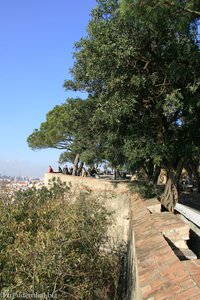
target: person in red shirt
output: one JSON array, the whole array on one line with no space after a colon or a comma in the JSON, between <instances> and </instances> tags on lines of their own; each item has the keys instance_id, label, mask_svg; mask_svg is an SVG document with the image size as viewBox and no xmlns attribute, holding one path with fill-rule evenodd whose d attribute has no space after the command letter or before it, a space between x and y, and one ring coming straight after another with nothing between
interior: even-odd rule
<instances>
[{"instance_id":1,"label":"person in red shirt","mask_svg":"<svg viewBox=\"0 0 200 300\"><path fill-rule=\"evenodd\" d=\"M53 173L53 169L50 165L49 168L49 173Z\"/></svg>"}]
</instances>

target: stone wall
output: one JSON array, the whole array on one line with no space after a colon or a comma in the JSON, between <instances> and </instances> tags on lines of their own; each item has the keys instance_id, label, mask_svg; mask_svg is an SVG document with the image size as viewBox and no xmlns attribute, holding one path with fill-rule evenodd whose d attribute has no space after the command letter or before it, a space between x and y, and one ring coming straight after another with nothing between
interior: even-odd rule
<instances>
[{"instance_id":1,"label":"stone wall","mask_svg":"<svg viewBox=\"0 0 200 300\"><path fill-rule=\"evenodd\" d=\"M136 194L131 193L125 183L119 182L108 181L100 179L77 177L56 173L48 174L45 174L45 182L47 186L49 181L54 177L72 186L72 188L87 189L106 195L105 205L110 210L115 211L114 222L109 231L109 236L120 243L127 243L127 264L126 289L127 295L126 300L154 299L157 300L166 299L171 300L200 299L200 260L192 258L192 261L186 256L191 254L189 249L187 249L186 240L189 239L189 232L190 228L187 224L172 213L165 212L161 213L160 203L156 199L144 201Z\"/></svg>"},{"instance_id":2,"label":"stone wall","mask_svg":"<svg viewBox=\"0 0 200 300\"><path fill-rule=\"evenodd\" d=\"M89 177L83 177L68 175L60 173L45 173L44 178L45 185L48 185L49 181L53 179L53 178L58 179L59 179L63 182L65 182L73 187L79 187L81 188L85 186L95 191L104 191L123 192L127 192L128 190L126 184L120 181L112 180L114 181L110 180L97 179Z\"/></svg>"},{"instance_id":3,"label":"stone wall","mask_svg":"<svg viewBox=\"0 0 200 300\"><path fill-rule=\"evenodd\" d=\"M126 182L121 182L99 179L92 178L88 177L79 177L57 173L46 173L44 178L46 187L49 183L53 178L54 178L66 183L72 187L75 191L77 188L82 190L90 188L89 189L96 193L100 193L105 196L105 205L108 211L115 212L113 216L113 222L109 229L108 235L112 244L115 245L126 245L127 257L127 261L123 285L123 294L127 294L123 299L132 300L136 300L140 299L139 294L137 270L134 235L132 219L131 212L131 202L133 201L133 197L128 188Z\"/></svg>"},{"instance_id":4,"label":"stone wall","mask_svg":"<svg viewBox=\"0 0 200 300\"><path fill-rule=\"evenodd\" d=\"M137 260L135 244L135 235L133 227L133 217L132 215L133 213L131 209L130 214L129 231L127 249L128 264L127 265L127 287L126 292L127 290L127 299L130 300L138 300L142 299L141 296L138 279L138 275Z\"/></svg>"}]
</instances>

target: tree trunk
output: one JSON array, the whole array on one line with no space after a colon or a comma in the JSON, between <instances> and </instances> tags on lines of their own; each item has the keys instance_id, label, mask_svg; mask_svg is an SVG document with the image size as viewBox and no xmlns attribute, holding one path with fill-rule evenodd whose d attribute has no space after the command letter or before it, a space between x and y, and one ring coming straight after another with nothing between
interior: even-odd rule
<instances>
[{"instance_id":1,"label":"tree trunk","mask_svg":"<svg viewBox=\"0 0 200 300\"><path fill-rule=\"evenodd\" d=\"M191 172L194 176L195 178L198 191L199 194L200 192L200 182L199 165L199 160L197 159L190 158L186 163L186 169L189 174Z\"/></svg>"},{"instance_id":2,"label":"tree trunk","mask_svg":"<svg viewBox=\"0 0 200 300\"><path fill-rule=\"evenodd\" d=\"M197 192L200 193L200 177L198 175L197 186Z\"/></svg>"},{"instance_id":3,"label":"tree trunk","mask_svg":"<svg viewBox=\"0 0 200 300\"><path fill-rule=\"evenodd\" d=\"M74 161L73 170L72 175L76 176L77 175L77 171L79 162L80 156L81 155L77 154Z\"/></svg>"},{"instance_id":4,"label":"tree trunk","mask_svg":"<svg viewBox=\"0 0 200 300\"><path fill-rule=\"evenodd\" d=\"M167 182L166 183L164 192L162 196L161 197L161 204L169 211L173 212L176 204L178 202L179 196L177 185L173 177L174 176L168 176Z\"/></svg>"},{"instance_id":5,"label":"tree trunk","mask_svg":"<svg viewBox=\"0 0 200 300\"><path fill-rule=\"evenodd\" d=\"M113 168L113 180L116 180L117 178L117 172L115 168Z\"/></svg>"},{"instance_id":6,"label":"tree trunk","mask_svg":"<svg viewBox=\"0 0 200 300\"><path fill-rule=\"evenodd\" d=\"M150 181L154 184L156 185L158 180L158 177L160 173L161 168L160 167L160 166L155 165L152 160L147 161L149 162L145 162L141 172L142 180L150 182Z\"/></svg>"},{"instance_id":7,"label":"tree trunk","mask_svg":"<svg viewBox=\"0 0 200 300\"><path fill-rule=\"evenodd\" d=\"M176 166L175 170L171 167L169 168L168 166L167 171L167 181L166 183L164 192L162 196L161 197L161 204L169 211L173 212L174 210L174 208L179 199L179 184L181 173L183 168L184 158L181 158L178 162Z\"/></svg>"},{"instance_id":8,"label":"tree trunk","mask_svg":"<svg viewBox=\"0 0 200 300\"><path fill-rule=\"evenodd\" d=\"M161 170L160 166L156 166L155 164L154 169L154 170L152 178L154 184L157 184L159 175Z\"/></svg>"},{"instance_id":9,"label":"tree trunk","mask_svg":"<svg viewBox=\"0 0 200 300\"><path fill-rule=\"evenodd\" d=\"M80 176L82 174L82 170L83 168L84 162L81 161L80 165L77 170L77 176Z\"/></svg>"}]
</instances>

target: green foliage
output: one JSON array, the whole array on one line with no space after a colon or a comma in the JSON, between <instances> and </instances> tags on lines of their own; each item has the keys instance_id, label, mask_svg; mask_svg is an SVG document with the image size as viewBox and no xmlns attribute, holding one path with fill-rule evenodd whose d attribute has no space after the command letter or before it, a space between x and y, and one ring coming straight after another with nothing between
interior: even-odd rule
<instances>
[{"instance_id":1,"label":"green foliage","mask_svg":"<svg viewBox=\"0 0 200 300\"><path fill-rule=\"evenodd\" d=\"M95 99L82 100L78 98L74 99L70 98L63 104L55 106L52 110L47 113L45 122L41 123L39 130L35 129L31 135L27 138L28 145L33 149L54 148L64 150L64 151L60 156L59 162L62 163L69 162L73 162L77 153L79 153L83 161L88 164L97 160L101 160L99 153L101 145L98 144L98 140L94 137L93 128L92 116L96 106Z\"/></svg>"},{"instance_id":2,"label":"green foliage","mask_svg":"<svg viewBox=\"0 0 200 300\"><path fill-rule=\"evenodd\" d=\"M69 115L69 128L73 138L70 151L81 154L89 161L96 156L96 158L109 161L112 166L126 166L130 171L140 167L153 176L152 164L167 169L171 175L183 159L198 155L200 147L200 129L199 125L200 107L200 67L200 55L197 18L199 14L200 1L192 0L188 1L148 0L99 0L96 7L92 12L92 18L88 25L88 36L76 43L74 55L75 62L71 70L72 79L66 80L64 86L66 90L83 91L88 92L88 99L79 103L81 107L76 106L76 111Z\"/></svg>"},{"instance_id":3,"label":"green foliage","mask_svg":"<svg viewBox=\"0 0 200 300\"><path fill-rule=\"evenodd\" d=\"M181 1L173 2L161 0L157 1L123 1L114 1L99 1L100 14L94 15L88 26L88 37L79 41L76 45L75 63L72 69L73 80L64 84L66 88L80 88L95 96L98 102L97 107L92 117L94 126L94 132L98 132L98 136L102 143L105 158L110 161L133 168L149 161L157 165L169 168L176 165L181 157L195 154L196 150L197 136L199 132L198 119L200 90L198 84L200 75L199 71L200 55L198 44L196 16L188 10L198 8L197 1ZM186 116L188 124L183 124L181 116ZM187 147L180 147L187 138ZM120 13L125 9L123 17ZM126 12L130 14L126 19ZM196 127L196 138L194 133Z\"/></svg>"},{"instance_id":4,"label":"green foliage","mask_svg":"<svg viewBox=\"0 0 200 300\"><path fill-rule=\"evenodd\" d=\"M143 198L146 199L148 199L160 196L161 193L157 187L153 182L143 181L136 182L138 181L134 182L132 182L129 184L129 188L132 192L137 193Z\"/></svg>"},{"instance_id":5,"label":"green foliage","mask_svg":"<svg viewBox=\"0 0 200 300\"><path fill-rule=\"evenodd\" d=\"M192 18L200 16L200 11L199 13L200 5L200 1L198 0L181 1L181 0L176 1L160 0L145 0L147 1L139 0L120 0L120 9L122 17L130 20L136 17L142 17L144 22L146 17L148 21L152 21L152 23L160 22L163 15L164 16L169 18L174 15L176 17L179 13L183 16L187 15ZM180 23L176 24L181 28Z\"/></svg>"},{"instance_id":6,"label":"green foliage","mask_svg":"<svg viewBox=\"0 0 200 300\"><path fill-rule=\"evenodd\" d=\"M50 294L58 299L117 299L117 285L119 273L119 257L108 255L100 250L100 246L102 246L110 219L108 214L103 205L88 192L77 194L76 199L66 186L53 182L51 189L43 188L40 190L33 189L23 192L19 192L11 197L1 197L0 202L0 223L1 227L0 242L0 258L1 292L9 293L14 295L14 293L39 294Z\"/></svg>"},{"instance_id":7,"label":"green foliage","mask_svg":"<svg viewBox=\"0 0 200 300\"><path fill-rule=\"evenodd\" d=\"M163 110L163 114L166 116L173 115L178 111L182 110L183 109L183 105L182 101L183 99L183 95L178 91L180 90L175 90L170 94L166 95L166 98L164 99Z\"/></svg>"}]
</instances>

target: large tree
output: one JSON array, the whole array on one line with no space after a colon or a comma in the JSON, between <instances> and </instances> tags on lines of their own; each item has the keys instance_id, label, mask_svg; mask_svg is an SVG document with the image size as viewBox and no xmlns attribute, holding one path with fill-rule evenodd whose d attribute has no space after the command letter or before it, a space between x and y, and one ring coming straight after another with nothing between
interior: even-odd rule
<instances>
[{"instance_id":1,"label":"large tree","mask_svg":"<svg viewBox=\"0 0 200 300\"><path fill-rule=\"evenodd\" d=\"M42 122L39 129L35 129L32 134L30 134L27 140L29 147L34 150L36 149L53 148L59 149L64 151L60 154L59 162L61 163L70 162L74 164L74 176L76 173L79 162L81 167L84 163L91 167L97 165L103 161L109 161L112 167L116 168L120 165L124 165L125 161L122 149L119 149L119 136L115 132L110 133L106 124L99 122L96 116L96 110L98 102L94 97L90 97L87 99L83 100L79 98L70 98L66 100L66 102L60 105L56 105L52 110L47 113L45 122Z\"/></svg>"},{"instance_id":2,"label":"large tree","mask_svg":"<svg viewBox=\"0 0 200 300\"><path fill-rule=\"evenodd\" d=\"M199 1L173 1L161 0L157 1L127 0L97 0L97 6L92 13L92 18L88 26L88 36L76 43L75 62L71 71L73 79L65 82L66 89L87 91L88 96L87 100L70 101L47 114L47 121L27 139L31 148L53 147L62 148L68 151L61 158L65 159L72 153L80 154L89 160L93 157L109 160L114 167L125 165L130 169L137 167L142 168L147 175L146 179L155 181L158 170L162 167L167 170L168 180L161 201L169 210L173 210L174 205L178 200L178 183L181 171L184 164L192 168L198 160L200 145L200 130L199 126L200 110L200 57L197 24ZM60 109L63 117L59 120Z\"/></svg>"},{"instance_id":3,"label":"large tree","mask_svg":"<svg viewBox=\"0 0 200 300\"><path fill-rule=\"evenodd\" d=\"M28 137L27 141L30 148L35 149L54 148L62 150L59 161L60 163L69 162L74 163L74 174L76 170L80 159L87 164L92 164L101 159L100 152L101 145L97 143L96 139L94 140L93 126L91 118L95 109L96 103L95 99L90 100L90 99L83 100L79 98L68 98L64 104L55 106L52 110L47 113L45 122L41 123L40 128L34 130L32 134Z\"/></svg>"},{"instance_id":4,"label":"large tree","mask_svg":"<svg viewBox=\"0 0 200 300\"><path fill-rule=\"evenodd\" d=\"M156 169L151 166L164 167L167 171L168 179L162 201L171 211L178 200L178 182L181 170L186 159L199 153L199 128L200 96L199 79L200 71L199 67L200 57L197 30L196 13L191 13L198 1L136 1L132 1L131 12L128 17L121 13L119 1L115 0L99 0L96 8L93 12L93 17L88 26L88 37L79 41L76 45L75 62L72 70L73 80L65 82L66 89L81 90L87 91L89 95L98 99L95 113L93 117L95 130L99 125L99 135L107 136L108 148L112 143L112 136L115 141L115 149L119 147L119 154L126 157L127 164L140 163L147 167L150 174Z\"/></svg>"}]
</instances>

